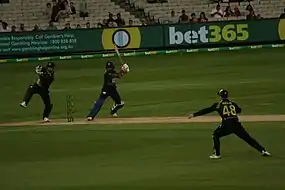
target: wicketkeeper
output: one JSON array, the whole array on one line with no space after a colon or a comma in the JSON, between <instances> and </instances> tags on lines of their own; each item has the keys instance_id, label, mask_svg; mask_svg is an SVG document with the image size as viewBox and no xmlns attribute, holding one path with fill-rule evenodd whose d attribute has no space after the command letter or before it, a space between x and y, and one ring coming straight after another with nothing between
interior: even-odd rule
<instances>
[{"instance_id":1,"label":"wicketkeeper","mask_svg":"<svg viewBox=\"0 0 285 190\"><path fill-rule=\"evenodd\" d=\"M108 97L111 97L115 103L110 109L110 115L116 117L117 115L118 110L122 108L124 105L124 103L121 98L117 90L116 81L116 79L123 77L124 75L130 71L128 64L124 63L122 66L120 71L118 73L115 69L115 65L112 61L108 61L105 66L106 70L104 76L104 83L99 97L95 103L92 109L88 115L87 118L88 121L92 121L97 115L99 112L105 101Z\"/></svg>"},{"instance_id":2,"label":"wicketkeeper","mask_svg":"<svg viewBox=\"0 0 285 190\"><path fill-rule=\"evenodd\" d=\"M35 70L38 76L38 78L36 82L28 87L25 94L23 101L20 104L21 107L26 108L28 105L31 99L34 94L38 94L40 95L45 106L43 114L43 119L45 122L49 122L49 116L53 107L53 103L52 105L51 102L49 92L49 88L52 83L54 80L54 72L55 64L52 62L48 62L47 65L43 66L44 65L38 65Z\"/></svg>"}]
</instances>

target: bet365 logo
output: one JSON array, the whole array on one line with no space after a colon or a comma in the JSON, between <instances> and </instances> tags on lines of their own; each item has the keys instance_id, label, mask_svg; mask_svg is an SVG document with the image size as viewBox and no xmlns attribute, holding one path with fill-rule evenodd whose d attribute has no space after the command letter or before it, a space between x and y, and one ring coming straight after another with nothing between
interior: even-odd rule
<instances>
[{"instance_id":1,"label":"bet365 logo","mask_svg":"<svg viewBox=\"0 0 285 190\"><path fill-rule=\"evenodd\" d=\"M195 30L184 31L180 31L178 27L169 27L169 42L171 45L178 44L189 43L187 44L204 43L216 43L224 41L228 42L237 41L244 41L248 39L249 37L248 29L248 25L246 24L230 24L223 26L213 25L207 26L195 27Z\"/></svg>"}]
</instances>

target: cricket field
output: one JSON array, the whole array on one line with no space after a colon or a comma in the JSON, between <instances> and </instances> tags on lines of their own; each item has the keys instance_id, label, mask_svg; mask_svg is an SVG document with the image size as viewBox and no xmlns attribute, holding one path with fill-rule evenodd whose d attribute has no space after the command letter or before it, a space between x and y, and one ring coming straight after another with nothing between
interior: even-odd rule
<instances>
[{"instance_id":1,"label":"cricket field","mask_svg":"<svg viewBox=\"0 0 285 190\"><path fill-rule=\"evenodd\" d=\"M131 72L118 82L118 88L126 105L119 113L119 118L110 118L108 114L113 102L109 100L102 109L97 119L90 123L84 120L94 102L98 98L103 80L104 67L107 60L114 60L120 66L117 58L56 61L56 79L50 90L54 108L51 115L51 124L40 123L43 107L39 96L34 96L27 108L21 108L19 105L29 84L34 82L36 78L34 70L39 63L12 63L0 65L1 104L0 119L0 190L154 190L206 190L210 189L229 190L285 190L285 184L285 137L285 49L262 49L247 51L163 55L124 58L129 64ZM215 112L208 116L187 120L188 114L210 105L219 99L215 94L221 87L229 90L231 99L237 102L243 109L241 117L245 127L256 139L272 153L273 157L264 157L235 136L226 137L221 140L222 156L220 160L208 160L212 150L211 134L220 121ZM66 95L74 96L75 112L75 120L72 124L66 121Z\"/></svg>"}]
</instances>

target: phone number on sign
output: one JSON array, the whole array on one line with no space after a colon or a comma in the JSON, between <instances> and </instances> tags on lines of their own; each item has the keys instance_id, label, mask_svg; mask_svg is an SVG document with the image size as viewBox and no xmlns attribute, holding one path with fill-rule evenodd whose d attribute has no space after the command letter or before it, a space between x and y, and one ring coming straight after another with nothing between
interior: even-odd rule
<instances>
[{"instance_id":1,"label":"phone number on sign","mask_svg":"<svg viewBox=\"0 0 285 190\"><path fill-rule=\"evenodd\" d=\"M77 40L75 39L55 39L50 41L52 42L50 43L55 44L72 44L77 43Z\"/></svg>"}]
</instances>

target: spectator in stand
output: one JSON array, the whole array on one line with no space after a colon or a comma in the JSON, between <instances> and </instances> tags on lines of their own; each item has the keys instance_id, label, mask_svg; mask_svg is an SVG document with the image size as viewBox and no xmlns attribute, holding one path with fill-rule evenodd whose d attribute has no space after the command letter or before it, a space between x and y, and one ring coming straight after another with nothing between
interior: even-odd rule
<instances>
[{"instance_id":1,"label":"spectator in stand","mask_svg":"<svg viewBox=\"0 0 285 190\"><path fill-rule=\"evenodd\" d=\"M129 23L128 25L131 26L135 26L133 24L133 20L131 19L130 18Z\"/></svg>"},{"instance_id":2,"label":"spectator in stand","mask_svg":"<svg viewBox=\"0 0 285 190\"><path fill-rule=\"evenodd\" d=\"M21 22L19 31L22 32L26 31L25 28L24 24L22 23Z\"/></svg>"},{"instance_id":3,"label":"spectator in stand","mask_svg":"<svg viewBox=\"0 0 285 190\"><path fill-rule=\"evenodd\" d=\"M225 10L224 13L224 17L229 17L234 16L234 13L231 9L230 5L228 5Z\"/></svg>"},{"instance_id":4,"label":"spectator in stand","mask_svg":"<svg viewBox=\"0 0 285 190\"><path fill-rule=\"evenodd\" d=\"M248 1L248 5L246 7L246 11L253 11L254 10L249 0Z\"/></svg>"},{"instance_id":5,"label":"spectator in stand","mask_svg":"<svg viewBox=\"0 0 285 190\"><path fill-rule=\"evenodd\" d=\"M1 19L0 21L0 32L3 32L3 23L4 23Z\"/></svg>"},{"instance_id":6,"label":"spectator in stand","mask_svg":"<svg viewBox=\"0 0 285 190\"><path fill-rule=\"evenodd\" d=\"M198 20L195 13L193 13L192 12L191 17L189 21L193 23L196 22L198 22Z\"/></svg>"},{"instance_id":7,"label":"spectator in stand","mask_svg":"<svg viewBox=\"0 0 285 190\"><path fill-rule=\"evenodd\" d=\"M71 15L72 11L71 10L71 2L69 0L65 0L64 2L65 6L65 14L67 18L69 15Z\"/></svg>"},{"instance_id":8,"label":"spectator in stand","mask_svg":"<svg viewBox=\"0 0 285 190\"><path fill-rule=\"evenodd\" d=\"M148 25L160 25L160 23L161 25L160 20L155 21L157 20L154 19L149 20L147 21ZM167 21L167 23L168 23L168 22Z\"/></svg>"},{"instance_id":9,"label":"spectator in stand","mask_svg":"<svg viewBox=\"0 0 285 190\"><path fill-rule=\"evenodd\" d=\"M2 22L2 27L0 31L1 32L11 32L11 30L8 25L8 23L4 22Z\"/></svg>"},{"instance_id":10,"label":"spectator in stand","mask_svg":"<svg viewBox=\"0 0 285 190\"><path fill-rule=\"evenodd\" d=\"M189 21L189 19L188 14L187 16L185 10L182 10L182 13L180 17L179 16L179 21L177 22L182 23L188 23Z\"/></svg>"},{"instance_id":11,"label":"spectator in stand","mask_svg":"<svg viewBox=\"0 0 285 190\"><path fill-rule=\"evenodd\" d=\"M65 4L66 6L66 1L64 0L58 0L57 5L58 6L60 11L61 11L66 9Z\"/></svg>"},{"instance_id":12,"label":"spectator in stand","mask_svg":"<svg viewBox=\"0 0 285 190\"><path fill-rule=\"evenodd\" d=\"M47 30L57 30L57 29L56 25L55 27L52 21L51 22L50 20L49 25L46 29Z\"/></svg>"},{"instance_id":13,"label":"spectator in stand","mask_svg":"<svg viewBox=\"0 0 285 190\"><path fill-rule=\"evenodd\" d=\"M198 22L208 22L208 18L207 20L206 16L204 12L201 12L200 15L199 19L198 17Z\"/></svg>"},{"instance_id":14,"label":"spectator in stand","mask_svg":"<svg viewBox=\"0 0 285 190\"><path fill-rule=\"evenodd\" d=\"M218 19L222 18L224 14L222 10L221 9L220 5L218 4L215 9L212 10L211 15L213 17Z\"/></svg>"},{"instance_id":15,"label":"spectator in stand","mask_svg":"<svg viewBox=\"0 0 285 190\"><path fill-rule=\"evenodd\" d=\"M84 19L86 19L84 18L89 16L88 10L88 6L86 0L81 0L80 3L80 11L79 9L80 13L79 13L81 18L82 16Z\"/></svg>"},{"instance_id":16,"label":"spectator in stand","mask_svg":"<svg viewBox=\"0 0 285 190\"><path fill-rule=\"evenodd\" d=\"M241 16L241 13L237 5L236 5L234 9L234 16L237 17Z\"/></svg>"},{"instance_id":17,"label":"spectator in stand","mask_svg":"<svg viewBox=\"0 0 285 190\"><path fill-rule=\"evenodd\" d=\"M40 31L39 26L37 25L35 25L32 31Z\"/></svg>"},{"instance_id":18,"label":"spectator in stand","mask_svg":"<svg viewBox=\"0 0 285 190\"><path fill-rule=\"evenodd\" d=\"M256 18L255 14L253 10L248 11L248 14L246 16L246 20L254 20Z\"/></svg>"},{"instance_id":19,"label":"spectator in stand","mask_svg":"<svg viewBox=\"0 0 285 190\"><path fill-rule=\"evenodd\" d=\"M79 24L77 24L76 29L81 29L81 25Z\"/></svg>"},{"instance_id":20,"label":"spectator in stand","mask_svg":"<svg viewBox=\"0 0 285 190\"><path fill-rule=\"evenodd\" d=\"M279 18L281 19L285 19L285 8L284 11L280 16Z\"/></svg>"},{"instance_id":21,"label":"spectator in stand","mask_svg":"<svg viewBox=\"0 0 285 190\"><path fill-rule=\"evenodd\" d=\"M117 19L115 21L117 25L117 26L121 27L119 26L124 26L125 24L125 22L123 18L122 18L120 13L117 13Z\"/></svg>"},{"instance_id":22,"label":"spectator in stand","mask_svg":"<svg viewBox=\"0 0 285 190\"><path fill-rule=\"evenodd\" d=\"M107 21L109 26L110 21L111 22L115 22L114 17L113 19L113 14L111 13L109 13L109 17Z\"/></svg>"},{"instance_id":23,"label":"spectator in stand","mask_svg":"<svg viewBox=\"0 0 285 190\"><path fill-rule=\"evenodd\" d=\"M116 22L115 22L112 21L108 23L108 27L113 28L118 26Z\"/></svg>"},{"instance_id":24,"label":"spectator in stand","mask_svg":"<svg viewBox=\"0 0 285 190\"><path fill-rule=\"evenodd\" d=\"M68 30L71 29L70 23L66 23L64 29L64 30Z\"/></svg>"},{"instance_id":25,"label":"spectator in stand","mask_svg":"<svg viewBox=\"0 0 285 190\"><path fill-rule=\"evenodd\" d=\"M87 22L86 24L86 28L88 29L92 28L90 26L90 22Z\"/></svg>"},{"instance_id":26,"label":"spectator in stand","mask_svg":"<svg viewBox=\"0 0 285 190\"><path fill-rule=\"evenodd\" d=\"M170 24L174 24L177 23L177 18L175 14L175 12L173 9L171 12L171 17L170 15L169 22Z\"/></svg>"},{"instance_id":27,"label":"spectator in stand","mask_svg":"<svg viewBox=\"0 0 285 190\"><path fill-rule=\"evenodd\" d=\"M97 28L104 28L103 24L99 22L96 27Z\"/></svg>"},{"instance_id":28,"label":"spectator in stand","mask_svg":"<svg viewBox=\"0 0 285 190\"><path fill-rule=\"evenodd\" d=\"M143 19L141 21L141 26L147 26L146 21L147 20Z\"/></svg>"},{"instance_id":29,"label":"spectator in stand","mask_svg":"<svg viewBox=\"0 0 285 190\"><path fill-rule=\"evenodd\" d=\"M16 32L16 26L14 24L11 28L11 32Z\"/></svg>"},{"instance_id":30,"label":"spectator in stand","mask_svg":"<svg viewBox=\"0 0 285 190\"><path fill-rule=\"evenodd\" d=\"M57 20L61 18L63 19L68 17L69 15L70 13L71 15L71 10L69 2L66 0L59 0L58 4L56 5L59 7L59 11L56 17L56 21Z\"/></svg>"},{"instance_id":31,"label":"spectator in stand","mask_svg":"<svg viewBox=\"0 0 285 190\"><path fill-rule=\"evenodd\" d=\"M56 1L51 2L53 3L52 9L51 20L53 22L58 22L58 17L57 16L60 10Z\"/></svg>"},{"instance_id":32,"label":"spectator in stand","mask_svg":"<svg viewBox=\"0 0 285 190\"><path fill-rule=\"evenodd\" d=\"M104 28L108 28L108 20L107 19L103 19L103 22Z\"/></svg>"},{"instance_id":33,"label":"spectator in stand","mask_svg":"<svg viewBox=\"0 0 285 190\"><path fill-rule=\"evenodd\" d=\"M51 19L52 14L53 10L51 4L52 3L47 3L46 6L46 10L45 8L44 14L47 19Z\"/></svg>"},{"instance_id":34,"label":"spectator in stand","mask_svg":"<svg viewBox=\"0 0 285 190\"><path fill-rule=\"evenodd\" d=\"M71 15L76 15L76 9L73 2L70 2L70 7Z\"/></svg>"},{"instance_id":35,"label":"spectator in stand","mask_svg":"<svg viewBox=\"0 0 285 190\"><path fill-rule=\"evenodd\" d=\"M259 14L256 16L256 19L260 20L264 18Z\"/></svg>"}]
</instances>

